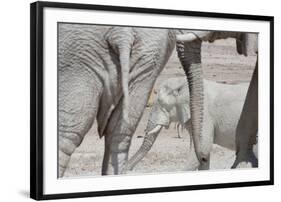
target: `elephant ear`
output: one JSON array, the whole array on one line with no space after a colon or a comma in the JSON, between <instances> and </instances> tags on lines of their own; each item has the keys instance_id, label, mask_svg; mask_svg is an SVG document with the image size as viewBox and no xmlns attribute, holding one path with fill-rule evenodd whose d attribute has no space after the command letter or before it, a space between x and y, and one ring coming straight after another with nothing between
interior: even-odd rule
<instances>
[{"instance_id":1,"label":"elephant ear","mask_svg":"<svg viewBox=\"0 0 281 202\"><path fill-rule=\"evenodd\" d=\"M188 84L186 82L179 90L179 96L177 98L177 103L176 107L177 113L177 117L179 118L179 122L183 125L189 121L191 117L190 111L189 94Z\"/></svg>"},{"instance_id":2,"label":"elephant ear","mask_svg":"<svg viewBox=\"0 0 281 202\"><path fill-rule=\"evenodd\" d=\"M258 38L257 34L251 33L242 33L236 40L236 45L237 51L239 54L243 54L245 56L251 55L255 55L258 51Z\"/></svg>"},{"instance_id":3,"label":"elephant ear","mask_svg":"<svg viewBox=\"0 0 281 202\"><path fill-rule=\"evenodd\" d=\"M188 122L189 119L191 118L190 113L190 108L188 104L179 104L181 105L177 105L176 109L177 111L177 115L179 119L179 121L181 124L182 125L183 125Z\"/></svg>"}]
</instances>

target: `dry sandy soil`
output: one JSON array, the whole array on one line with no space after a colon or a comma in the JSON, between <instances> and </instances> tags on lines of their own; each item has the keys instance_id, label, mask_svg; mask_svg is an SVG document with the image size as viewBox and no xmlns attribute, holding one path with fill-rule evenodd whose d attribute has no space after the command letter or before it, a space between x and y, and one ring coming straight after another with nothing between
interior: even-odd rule
<instances>
[{"instance_id":1,"label":"dry sandy soil","mask_svg":"<svg viewBox=\"0 0 281 202\"><path fill-rule=\"evenodd\" d=\"M177 132L172 124L169 129L162 131L151 150L147 155L135 168L132 172L133 174L148 173L170 172L190 170L197 165L194 152L189 149L189 136L186 130L182 132L182 138L177 138ZM221 40L211 44L205 42L202 49L204 72L204 78L223 83L231 83L249 82L253 71L256 60L255 56L244 57L237 54L235 41L231 39L226 40ZM80 146L71 157L70 163L65 173L65 177L89 176L100 175L101 171L101 167L104 149L104 138L100 139L97 134L95 123L92 128L88 133ZM211 156L211 169L229 169L233 162L235 156L235 152L214 144ZM154 87L156 90L160 83L166 79L172 77L180 77L184 75L179 63L175 51L167 65L159 77ZM136 132L133 137L129 155L132 156L139 147L143 140L144 131L147 121L150 108L147 107Z\"/></svg>"}]
</instances>

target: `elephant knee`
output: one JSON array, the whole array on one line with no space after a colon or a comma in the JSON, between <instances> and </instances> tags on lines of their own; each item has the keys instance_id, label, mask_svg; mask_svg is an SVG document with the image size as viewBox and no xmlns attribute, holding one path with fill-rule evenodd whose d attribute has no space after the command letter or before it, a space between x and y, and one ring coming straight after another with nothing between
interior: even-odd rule
<instances>
[{"instance_id":1,"label":"elephant knee","mask_svg":"<svg viewBox=\"0 0 281 202\"><path fill-rule=\"evenodd\" d=\"M74 151L80 144L82 140L81 136L77 133L73 132L64 132L60 131L59 134L59 148L58 159L59 157L58 163L59 167L58 174L59 177L62 177L66 169L69 162L71 156Z\"/></svg>"},{"instance_id":2,"label":"elephant knee","mask_svg":"<svg viewBox=\"0 0 281 202\"><path fill-rule=\"evenodd\" d=\"M131 136L129 135L113 135L112 139L111 140L110 148L111 152L116 153L128 152L129 147L131 142Z\"/></svg>"},{"instance_id":3,"label":"elephant knee","mask_svg":"<svg viewBox=\"0 0 281 202\"><path fill-rule=\"evenodd\" d=\"M70 156L74 151L80 144L82 142L82 138L78 133L74 132L60 132L59 135L59 150L66 154Z\"/></svg>"}]
</instances>

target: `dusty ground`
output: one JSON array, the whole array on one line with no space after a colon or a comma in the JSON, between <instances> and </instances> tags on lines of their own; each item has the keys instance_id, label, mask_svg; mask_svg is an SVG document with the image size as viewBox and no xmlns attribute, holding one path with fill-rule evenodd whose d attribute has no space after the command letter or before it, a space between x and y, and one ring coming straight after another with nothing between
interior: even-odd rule
<instances>
[{"instance_id":1,"label":"dusty ground","mask_svg":"<svg viewBox=\"0 0 281 202\"><path fill-rule=\"evenodd\" d=\"M181 139L177 138L177 132L172 124L168 130L163 130L156 141L151 150L147 155L136 167L132 173L152 173L167 172L184 171L193 168L197 163L194 152L190 152L189 145L189 138L187 131L183 131ZM203 56L204 76L207 79L223 83L232 83L249 82L255 65L256 57L252 56L247 57L239 56L236 52L236 47L234 39L216 41L212 44L204 43L202 51ZM82 143L72 156L69 166L65 173L65 177L88 175L100 175L102 160L104 149L104 138L100 139L97 134L95 123ZM230 168L234 160L234 151L226 149L215 144L211 156L211 169L225 169ZM184 76L183 72L177 59L176 53L174 53L170 60L158 79L155 85L155 90L166 78ZM141 121L133 138L129 154L130 156L134 154L144 139L137 136L143 136L147 121L148 115L150 108L147 106Z\"/></svg>"}]
</instances>

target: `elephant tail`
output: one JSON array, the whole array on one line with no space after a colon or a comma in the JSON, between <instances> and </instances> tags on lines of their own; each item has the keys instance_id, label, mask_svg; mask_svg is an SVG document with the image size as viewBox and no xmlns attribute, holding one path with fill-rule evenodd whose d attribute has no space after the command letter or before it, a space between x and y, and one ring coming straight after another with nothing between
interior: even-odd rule
<instances>
[{"instance_id":1,"label":"elephant tail","mask_svg":"<svg viewBox=\"0 0 281 202\"><path fill-rule=\"evenodd\" d=\"M123 47L125 48L120 48L120 57L119 55L121 70L121 81L122 89L124 97L123 102L123 117L124 119L128 124L129 120L129 79L130 61L130 47Z\"/></svg>"},{"instance_id":2,"label":"elephant tail","mask_svg":"<svg viewBox=\"0 0 281 202\"><path fill-rule=\"evenodd\" d=\"M129 120L129 80L130 62L131 50L135 39L135 35L133 29L128 27L114 27L110 28L105 37L108 42L113 50L114 50L115 54L119 56L120 67L121 71L121 85L123 93L123 118L128 124Z\"/></svg>"}]
</instances>

